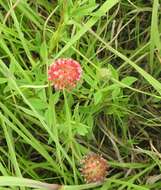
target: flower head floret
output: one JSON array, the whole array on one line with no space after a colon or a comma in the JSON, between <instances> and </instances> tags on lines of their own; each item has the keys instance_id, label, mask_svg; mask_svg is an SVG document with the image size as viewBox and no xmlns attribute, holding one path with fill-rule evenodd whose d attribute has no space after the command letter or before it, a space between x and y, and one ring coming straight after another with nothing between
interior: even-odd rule
<instances>
[{"instance_id":1,"label":"flower head floret","mask_svg":"<svg viewBox=\"0 0 161 190\"><path fill-rule=\"evenodd\" d=\"M69 90L75 87L78 81L81 79L82 71L80 64L76 61L70 58L62 58L55 61L54 62L50 67L48 71L48 80L51 81L55 88L56 89L60 90L65 89L69 89Z\"/></svg>"}]
</instances>

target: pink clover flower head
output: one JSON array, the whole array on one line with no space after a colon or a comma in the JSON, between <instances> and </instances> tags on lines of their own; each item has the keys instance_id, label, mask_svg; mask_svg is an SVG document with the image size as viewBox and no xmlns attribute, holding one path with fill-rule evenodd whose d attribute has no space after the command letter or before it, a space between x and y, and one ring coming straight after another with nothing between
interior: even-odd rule
<instances>
[{"instance_id":1,"label":"pink clover flower head","mask_svg":"<svg viewBox=\"0 0 161 190\"><path fill-rule=\"evenodd\" d=\"M70 58L61 58L57 60L49 67L48 74L48 80L51 81L57 91L58 90L66 89L70 90L74 88L79 80L81 79L82 71L80 64L76 61Z\"/></svg>"}]
</instances>

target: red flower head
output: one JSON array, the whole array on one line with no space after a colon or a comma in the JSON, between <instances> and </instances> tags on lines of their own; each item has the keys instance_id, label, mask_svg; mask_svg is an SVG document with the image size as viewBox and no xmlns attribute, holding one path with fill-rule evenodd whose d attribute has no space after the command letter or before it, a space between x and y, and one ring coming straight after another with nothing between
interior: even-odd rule
<instances>
[{"instance_id":1,"label":"red flower head","mask_svg":"<svg viewBox=\"0 0 161 190\"><path fill-rule=\"evenodd\" d=\"M108 168L107 161L99 155L94 153L91 153L84 157L81 161L81 166L80 170L82 175L87 183L96 183L103 182L106 176Z\"/></svg>"},{"instance_id":2,"label":"red flower head","mask_svg":"<svg viewBox=\"0 0 161 190\"><path fill-rule=\"evenodd\" d=\"M61 58L57 60L50 66L48 73L48 80L51 81L55 88L56 89L60 90L63 89L67 89L69 90L75 87L77 83L80 79L81 78L82 70L80 64L76 61L70 58Z\"/></svg>"}]
</instances>

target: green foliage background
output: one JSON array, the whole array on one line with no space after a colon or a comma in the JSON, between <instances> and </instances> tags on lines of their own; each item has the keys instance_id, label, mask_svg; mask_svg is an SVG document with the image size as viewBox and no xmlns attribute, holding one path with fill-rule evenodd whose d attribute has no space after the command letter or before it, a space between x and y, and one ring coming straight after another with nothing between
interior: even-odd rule
<instances>
[{"instance_id":1,"label":"green foliage background","mask_svg":"<svg viewBox=\"0 0 161 190\"><path fill-rule=\"evenodd\" d=\"M146 190L161 189L160 175L161 167L161 102L161 43L160 39L161 29L161 12L159 0L101 0L49 0L0 0L0 127L0 176L0 186L11 185L10 189L18 189L13 186L26 186L19 189L30 189L30 182L8 177L13 176L28 178L44 182L69 185L69 189L90 188L102 190ZM56 59L62 57L70 57L80 62L83 70L83 76L77 87L70 92L65 91L61 92L54 90L47 80L48 66ZM78 169L81 158L90 151L100 154L107 159L110 168L106 181L100 186L94 185L78 186L84 183ZM4 190L9 188L0 187Z\"/></svg>"}]
</instances>

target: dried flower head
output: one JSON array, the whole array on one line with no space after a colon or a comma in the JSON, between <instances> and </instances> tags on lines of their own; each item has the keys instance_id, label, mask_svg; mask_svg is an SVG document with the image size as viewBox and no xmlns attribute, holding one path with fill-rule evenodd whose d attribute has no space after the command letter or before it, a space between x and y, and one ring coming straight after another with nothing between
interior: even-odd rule
<instances>
[{"instance_id":1,"label":"dried flower head","mask_svg":"<svg viewBox=\"0 0 161 190\"><path fill-rule=\"evenodd\" d=\"M108 168L107 161L99 155L94 153L91 153L84 157L81 161L81 166L80 170L82 175L87 183L94 183L94 182L98 183L104 181L105 178L107 173Z\"/></svg>"},{"instance_id":2,"label":"dried flower head","mask_svg":"<svg viewBox=\"0 0 161 190\"><path fill-rule=\"evenodd\" d=\"M50 67L48 71L48 80L51 81L55 88L56 89L60 90L62 89L66 89L70 90L74 88L79 80L80 80L82 74L82 70L80 64L76 61L70 58L63 58L56 60Z\"/></svg>"}]
</instances>

